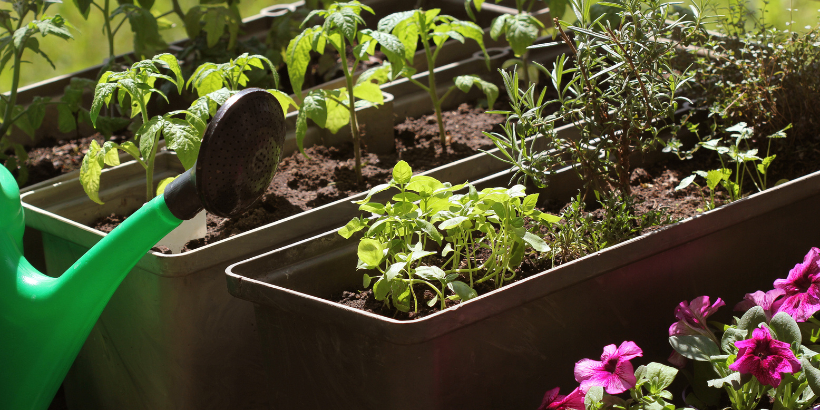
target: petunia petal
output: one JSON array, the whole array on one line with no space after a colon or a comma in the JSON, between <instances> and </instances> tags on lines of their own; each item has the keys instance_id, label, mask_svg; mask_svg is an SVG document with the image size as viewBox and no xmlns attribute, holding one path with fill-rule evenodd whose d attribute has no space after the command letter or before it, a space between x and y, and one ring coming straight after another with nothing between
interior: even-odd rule
<instances>
[{"instance_id":1,"label":"petunia petal","mask_svg":"<svg viewBox=\"0 0 820 410\"><path fill-rule=\"evenodd\" d=\"M620 360L630 360L633 358L642 356L642 350L634 342L630 341L624 341L618 348L617 354L619 355Z\"/></svg>"}]
</instances>

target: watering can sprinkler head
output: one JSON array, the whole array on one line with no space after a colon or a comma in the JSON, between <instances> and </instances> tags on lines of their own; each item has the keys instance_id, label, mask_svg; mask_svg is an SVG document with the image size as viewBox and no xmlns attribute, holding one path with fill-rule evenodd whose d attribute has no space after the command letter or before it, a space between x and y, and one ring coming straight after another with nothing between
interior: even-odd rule
<instances>
[{"instance_id":1,"label":"watering can sprinkler head","mask_svg":"<svg viewBox=\"0 0 820 410\"><path fill-rule=\"evenodd\" d=\"M125 276L149 249L184 220L191 218L203 209L223 217L236 216L251 207L266 190L278 166L285 135L284 113L277 99L265 90L247 89L233 96L221 106L207 128L195 166L169 184L164 193L144 205L92 248L59 277L49 277L37 271L22 255L24 216L16 182L8 170L0 166L0 347L0 409L46 409L104 307Z\"/></svg>"}]
</instances>

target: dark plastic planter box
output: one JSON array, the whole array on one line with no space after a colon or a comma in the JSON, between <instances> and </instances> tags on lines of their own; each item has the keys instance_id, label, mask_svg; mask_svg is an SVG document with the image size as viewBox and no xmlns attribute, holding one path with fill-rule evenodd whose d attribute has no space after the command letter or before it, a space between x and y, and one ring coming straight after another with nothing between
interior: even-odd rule
<instances>
[{"instance_id":1,"label":"dark plastic planter box","mask_svg":"<svg viewBox=\"0 0 820 410\"><path fill-rule=\"evenodd\" d=\"M454 308L416 321L402 322L341 306L323 298L361 286L361 272L355 271L357 241L345 241L333 231L233 265L227 269L228 288L233 295L253 303L266 356L269 379L265 389L282 408L320 409L348 404L359 409L429 409L506 408L536 409L545 391L556 386L571 390L573 363L585 357L596 358L604 345L633 339L646 353L640 362L664 361L671 351L667 341L667 327L675 321L673 309L681 301L704 295L723 298L730 306L748 292L770 289L775 278L784 277L812 246L820 244L820 173L815 173L656 232L626 242L492 292Z\"/></svg>"}]
</instances>

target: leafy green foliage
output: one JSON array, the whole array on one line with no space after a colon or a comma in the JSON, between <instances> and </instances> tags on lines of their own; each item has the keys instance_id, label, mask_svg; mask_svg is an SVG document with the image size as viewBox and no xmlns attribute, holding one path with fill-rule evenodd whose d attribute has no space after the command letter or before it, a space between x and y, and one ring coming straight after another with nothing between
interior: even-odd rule
<instances>
[{"instance_id":1,"label":"leafy green foliage","mask_svg":"<svg viewBox=\"0 0 820 410\"><path fill-rule=\"evenodd\" d=\"M52 2L40 0L22 0L11 3L11 10L0 10L0 69L0 73L11 63L12 83L7 87L8 95L0 95L0 153L0 159L9 170L17 174L17 183L23 185L27 179L28 171L25 167L27 156L22 146L11 142L6 138L13 124L32 137L41 124L45 115L45 106L49 101L45 98L36 97L26 108L17 104L17 95L24 54L26 50L41 56L54 68L53 62L40 48L39 38L45 38L49 35L67 40L74 38L69 30L72 26L59 15L51 17L44 14ZM15 154L11 157L4 152L11 148ZM33 16L32 20L25 22L30 12Z\"/></svg>"},{"instance_id":2,"label":"leafy green foliage","mask_svg":"<svg viewBox=\"0 0 820 410\"><path fill-rule=\"evenodd\" d=\"M561 213L562 223L549 226L549 233L552 245L550 253L554 265L571 261L638 236L647 229L658 226L662 226L675 222L666 214L664 209L657 209L638 215L634 211L636 202L633 196L623 198L613 194L605 195L599 199L600 210L593 213L585 212L585 205L579 193Z\"/></svg>"},{"instance_id":3,"label":"leafy green foliage","mask_svg":"<svg viewBox=\"0 0 820 410\"><path fill-rule=\"evenodd\" d=\"M435 62L442 49L441 45L450 38L463 43L467 38L477 42L481 48L489 69L489 59L483 41L483 32L480 27L471 22L461 21L446 15L440 15L440 9L418 10L393 13L381 19L378 25L378 33L392 33L399 42L386 52L396 53L405 66L401 72L409 81L423 89L430 95L436 113L442 147L446 146L446 132L442 118L441 109L442 104L454 89L458 89L466 93L474 84L487 96L488 104L491 108L499 93L497 86L474 75L460 76L455 79L455 83L439 99L435 77ZM412 66L418 43L423 44L428 66L428 85L423 84L412 77L415 72ZM430 47L431 42L436 46L434 51Z\"/></svg>"},{"instance_id":4,"label":"leafy green foliage","mask_svg":"<svg viewBox=\"0 0 820 410\"><path fill-rule=\"evenodd\" d=\"M709 200L705 200L707 210L715 208L715 194L718 184L724 187L728 193L730 202L742 198L745 177L747 174L758 192L765 190L767 186L767 170L777 155L769 155L769 151L764 158L758 156L758 149L751 146L750 141L755 131L742 122L724 130L729 134L730 145L721 145L724 137L713 137L700 141L694 149L685 154L687 156L701 147L716 152L721 163L721 168L709 171L694 171L693 175L683 179L675 189L680 190L692 184L698 185L694 182L697 175L704 178L710 194ZM768 149L770 149L772 140L785 138L790 125L785 128L772 134L767 137L769 142ZM681 154L677 150L673 150L680 158ZM734 162L734 170L729 168ZM778 184L784 182L778 180Z\"/></svg>"},{"instance_id":5,"label":"leafy green foliage","mask_svg":"<svg viewBox=\"0 0 820 410\"><path fill-rule=\"evenodd\" d=\"M565 165L575 165L587 189L601 193L614 186L625 196L630 194L629 177L631 154L651 151L658 144L660 133L668 131L675 135L679 127L675 114L679 104L687 100L677 92L691 80L692 75L686 70L676 70L671 67L678 44L684 44L703 30L703 18L697 5L698 16L694 21L669 19L673 13L672 5L656 0L628 0L619 5L621 20L618 27L603 25L600 19L590 20L590 1L574 0L570 3L579 21L570 28L576 34L571 39L556 18L556 24L563 42L570 48L575 65L571 68L566 54L559 57L550 71L543 67L558 95L555 100L545 102L542 97L535 98L535 90L519 91L516 75L505 74L505 81L514 110L508 113L511 121L523 120L522 127L511 125L505 128L506 138L495 136L496 145L508 147L513 150L505 159L542 186L551 172ZM564 138L555 133L553 125L555 121L575 123L580 135L576 138ZM526 149L522 141L529 137L544 138L546 150ZM559 104L557 112L547 115L542 112L546 104ZM568 160L556 153L566 153ZM665 41L660 39L673 38L677 41Z\"/></svg>"},{"instance_id":6,"label":"leafy green foliage","mask_svg":"<svg viewBox=\"0 0 820 410\"><path fill-rule=\"evenodd\" d=\"M375 219L355 218L337 232L348 239L361 230L365 231L358 248L358 268L375 272L364 275L364 287L372 284L375 297L401 311L418 310L419 299L412 285L425 284L437 295L428 303L429 307L439 303L441 309L445 309L445 299L465 301L477 296L474 285L491 280L497 288L515 277L517 268L528 251L548 252L551 247L536 233L538 225L557 223L559 218L534 209L539 194L526 195L523 186L517 185L511 188L489 188L479 191L469 183L454 186L427 176L413 176L412 170L406 162L400 160L393 169L393 179L388 183L372 188L365 199L358 202L361 210L373 214ZM389 189L398 189L398 193L385 203L371 202L373 195ZM490 254L482 262L477 256L482 250ZM530 221L533 227L525 227L525 221ZM466 194L454 193L466 189ZM444 262L434 264L434 258Z\"/></svg>"},{"instance_id":7,"label":"leafy green foliage","mask_svg":"<svg viewBox=\"0 0 820 410\"><path fill-rule=\"evenodd\" d=\"M164 93L155 87L155 82L159 79L172 83L180 92L184 84L179 65L175 57L169 54L160 54L151 59L134 63L130 69L120 72L104 72L97 85L89 117L96 128L102 106L108 106L115 98L122 112L130 112L131 117L139 116L142 123L136 132L134 139L136 143L130 141L122 144L107 143L100 147L93 143L84 157L80 172L80 180L87 195L96 202L102 203L98 195L101 172L104 165L117 165L116 150L121 150L133 156L146 170L146 202L153 197L153 168L160 137L164 137L168 148L174 150L184 167L188 169L194 165L205 130L207 119L214 113L217 104L222 103L230 96L230 90L219 90L202 97L195 102L191 110L174 111L161 115L150 117L147 111L147 104L153 94L157 94L167 99ZM165 66L173 77L160 73L161 66ZM178 115L185 115L185 120L173 117Z\"/></svg>"},{"instance_id":8,"label":"leafy green foliage","mask_svg":"<svg viewBox=\"0 0 820 410\"><path fill-rule=\"evenodd\" d=\"M290 42L286 51L286 59L291 84L298 99L301 100L301 91L311 51L324 55L328 46L340 56L347 56L349 49L353 55L353 64L349 66L343 57L342 67L347 86L333 91L321 90L312 91L304 98L297 117L296 140L300 150L304 155L303 144L308 118L335 133L345 125L350 124L354 147L357 181L362 183L359 127L355 109L371 105L383 104L383 98L378 86L389 78L388 72L396 73L402 69L404 49L400 41L394 35L358 28L365 23L361 16L362 11L373 13L371 8L356 1L344 3L334 3L325 10L314 10L305 18L303 25L315 17L325 18L323 24L307 28ZM377 44L391 62L380 67L375 67L362 74L354 84L353 76L360 62L374 54Z\"/></svg>"},{"instance_id":9,"label":"leafy green foliage","mask_svg":"<svg viewBox=\"0 0 820 410\"><path fill-rule=\"evenodd\" d=\"M710 330L698 335L677 335L669 337L670 343L677 353L688 359L695 361L694 374L688 377L696 383L704 380L709 390L696 389L687 402L709 403L715 401L706 396L720 388L726 392L733 409L754 409L764 399L771 402L774 409L806 409L819 397L815 391L820 391L818 380L817 359L818 354L802 345L800 329L794 318L787 313L781 312L769 318L760 306L754 306L732 325L724 326L721 341ZM795 358L801 363L800 370L794 373L781 372L782 380L777 388L763 384L750 373L741 373L728 367L738 360L739 350L735 343L753 338L753 332L763 329L775 340L787 343Z\"/></svg>"},{"instance_id":10,"label":"leafy green foliage","mask_svg":"<svg viewBox=\"0 0 820 410\"><path fill-rule=\"evenodd\" d=\"M240 27L242 20L237 6L238 2L229 2L226 4L214 4L209 2L206 4L200 4L189 9L184 18L185 26L189 38L196 38L203 30L206 34L207 42L207 47L214 47L227 30L228 35L228 43L227 47L229 50L235 47Z\"/></svg>"},{"instance_id":11,"label":"leafy green foliage","mask_svg":"<svg viewBox=\"0 0 820 410\"><path fill-rule=\"evenodd\" d=\"M122 14L128 20L132 31L134 35L133 45L135 54L139 57L149 56L167 48L168 44L162 37L160 33L160 25L156 18L148 8L144 8L133 4L125 3L121 3L111 14L110 19ZM117 33L114 30L110 35L112 38Z\"/></svg>"},{"instance_id":12,"label":"leafy green foliage","mask_svg":"<svg viewBox=\"0 0 820 410\"><path fill-rule=\"evenodd\" d=\"M269 59L261 55L251 55L244 53L234 59L230 59L227 63L217 64L208 62L199 66L190 77L186 85L194 88L199 96L205 96L224 88L233 91L237 91L245 87L248 83L249 79L246 73L254 68L263 70L270 69L274 80L274 84L278 89L279 79L275 66ZM278 99L285 114L291 105L297 106L290 96L276 89L267 90Z\"/></svg>"},{"instance_id":13,"label":"leafy green foliage","mask_svg":"<svg viewBox=\"0 0 820 410\"><path fill-rule=\"evenodd\" d=\"M64 133L68 133L78 131L78 125L83 123L87 124L91 124L90 111L82 106L82 102L83 94L88 90L94 90L96 82L87 79L76 77L72 77L69 85L65 87L63 96L60 99L60 103L57 107L58 111L58 129ZM128 126L131 121L127 118L113 116L98 116L96 122L96 129L105 136L109 137L115 132Z\"/></svg>"}]
</instances>

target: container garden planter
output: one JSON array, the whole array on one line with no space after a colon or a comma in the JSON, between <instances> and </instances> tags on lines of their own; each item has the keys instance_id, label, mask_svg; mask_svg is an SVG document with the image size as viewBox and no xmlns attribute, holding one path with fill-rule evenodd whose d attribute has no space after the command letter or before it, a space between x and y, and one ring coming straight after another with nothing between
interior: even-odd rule
<instances>
[{"instance_id":1,"label":"container garden planter","mask_svg":"<svg viewBox=\"0 0 820 410\"><path fill-rule=\"evenodd\" d=\"M665 333L656 332L674 322L674 305L700 295L713 295L739 301L748 290L771 288L771 282L801 259L806 250L817 243L820 219L813 217L820 200L820 173L814 173L653 233L639 237L515 283L452 308L418 320L403 322L338 305L323 298L361 286L361 272L356 272L356 241L344 240L333 231L233 265L226 271L230 293L253 303L266 355L271 399L285 407L320 408L349 400L361 408L536 408L546 390L557 385L569 392L572 381L561 369L569 369L579 358L596 356L603 345L631 339L644 349L644 360L664 362L671 351Z\"/></svg>"}]
</instances>

